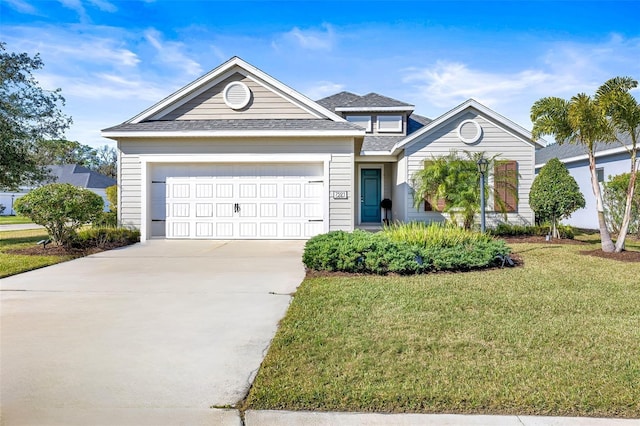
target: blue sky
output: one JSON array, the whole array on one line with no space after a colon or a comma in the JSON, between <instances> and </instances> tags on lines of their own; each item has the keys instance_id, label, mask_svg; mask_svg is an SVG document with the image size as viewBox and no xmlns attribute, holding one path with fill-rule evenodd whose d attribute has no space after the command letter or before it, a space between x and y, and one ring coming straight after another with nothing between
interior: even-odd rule
<instances>
[{"instance_id":1,"label":"blue sky","mask_svg":"<svg viewBox=\"0 0 640 426\"><path fill-rule=\"evenodd\" d=\"M525 2L495 1L320 1L244 1L148 0L144 1L90 0L0 0L0 40L7 43L7 51L40 53L46 67L36 75L46 89L60 88L67 101L64 111L75 120L66 138L94 146L114 143L99 136L100 129L125 121L236 54L289 86L314 99L345 90L361 94L376 92L415 104L417 113L434 118L472 97L530 130L529 112L532 102L544 96L570 97L578 92L592 93L605 80L623 74L640 80L640 1L537 1Z\"/></svg>"}]
</instances>

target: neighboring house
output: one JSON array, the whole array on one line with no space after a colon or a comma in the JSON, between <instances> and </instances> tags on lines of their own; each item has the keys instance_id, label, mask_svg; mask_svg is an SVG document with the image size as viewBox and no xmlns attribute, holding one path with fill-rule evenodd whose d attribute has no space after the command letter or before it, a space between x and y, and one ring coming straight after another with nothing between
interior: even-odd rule
<instances>
[{"instance_id":1,"label":"neighboring house","mask_svg":"<svg viewBox=\"0 0 640 426\"><path fill-rule=\"evenodd\" d=\"M140 228L143 240L150 238L288 239L305 238L324 232L379 225L385 216L380 204L383 199L392 199L391 220L410 221L442 221L445 217L427 202L418 209L413 208L412 174L434 156L446 155L452 150L483 151L489 156L500 154L500 168L517 171L517 197L507 199L511 209L506 218L514 223L533 223L534 217L528 203L528 194L533 179L535 149L539 148L526 130L474 100L469 100L433 120L413 114L415 106L373 93L364 96L343 92L315 102L239 58L235 57L122 124L103 130L101 135L118 141L119 219L122 224ZM504 218L494 211L493 194L489 194L488 223L493 225Z\"/></svg>"},{"instance_id":2,"label":"neighboring house","mask_svg":"<svg viewBox=\"0 0 640 426\"><path fill-rule=\"evenodd\" d=\"M60 183L68 183L78 187L89 189L102 197L105 204L104 210L109 211L108 202L106 196L106 188L110 186L116 185L116 181L113 179L79 165L63 165L55 166L47 166L53 178L51 182ZM26 194L36 187L22 187L18 192L0 192L0 203L6 207L2 215L14 215L13 205L14 201Z\"/></svg>"},{"instance_id":3,"label":"neighboring house","mask_svg":"<svg viewBox=\"0 0 640 426\"><path fill-rule=\"evenodd\" d=\"M558 158L567 168L578 184L586 202L585 208L580 209L573 213L570 217L562 222L575 227L590 229L599 229L595 197L593 193L589 168L588 154L584 145L568 144L551 144L536 152L536 174L551 158ZM596 170L598 181L601 185L612 176L630 172L631 168L630 155L628 150L631 145L630 136L622 139L622 143L618 142L607 144L600 143L595 145Z\"/></svg>"}]
</instances>

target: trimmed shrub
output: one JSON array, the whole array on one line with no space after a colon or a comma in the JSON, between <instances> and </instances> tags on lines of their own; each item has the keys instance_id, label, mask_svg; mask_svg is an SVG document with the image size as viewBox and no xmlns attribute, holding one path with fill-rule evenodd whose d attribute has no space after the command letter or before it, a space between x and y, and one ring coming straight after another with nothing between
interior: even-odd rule
<instances>
[{"instance_id":1,"label":"trimmed shrub","mask_svg":"<svg viewBox=\"0 0 640 426\"><path fill-rule=\"evenodd\" d=\"M84 230L78 232L73 241L72 246L75 248L88 248L92 247L105 248L110 248L130 245L140 241L140 232L137 230L133 230L125 228L101 227L103 228L91 228Z\"/></svg>"},{"instance_id":2,"label":"trimmed shrub","mask_svg":"<svg viewBox=\"0 0 640 426\"><path fill-rule=\"evenodd\" d=\"M50 237L56 244L65 246L74 240L77 230L86 223L90 223L101 214L103 207L103 198L90 190L76 187L70 184L52 183L33 190L15 201L14 208L18 214L28 217L35 223L45 227Z\"/></svg>"},{"instance_id":3,"label":"trimmed shrub","mask_svg":"<svg viewBox=\"0 0 640 426\"><path fill-rule=\"evenodd\" d=\"M438 271L460 271L488 267L499 263L498 256L507 255L510 251L504 242L485 235L468 231L471 235L462 238L458 232L459 228L443 227L438 230L433 230L426 226L421 229L426 233L434 232L427 237L416 236L410 241L402 240L399 236L403 234L402 225L394 225L394 230L389 233L385 231L375 234L359 230L352 232L336 231L314 237L307 242L303 256L303 262L307 268L314 270L380 274L396 273L405 275ZM412 226L410 234L418 233L418 226ZM440 234L439 239L433 234Z\"/></svg>"},{"instance_id":4,"label":"trimmed shrub","mask_svg":"<svg viewBox=\"0 0 640 426\"><path fill-rule=\"evenodd\" d=\"M503 224L499 224L496 228L487 230L491 235L504 237L513 236L545 236L549 234L550 226L547 224L532 226ZM562 225L558 224L557 229L561 238L572 239L575 237L575 231L573 227L566 225Z\"/></svg>"}]
</instances>

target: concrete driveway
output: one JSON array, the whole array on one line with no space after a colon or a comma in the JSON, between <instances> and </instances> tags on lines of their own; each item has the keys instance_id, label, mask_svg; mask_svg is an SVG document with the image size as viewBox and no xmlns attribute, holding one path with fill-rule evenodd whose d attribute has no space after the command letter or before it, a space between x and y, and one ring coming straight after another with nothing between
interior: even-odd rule
<instances>
[{"instance_id":1,"label":"concrete driveway","mask_svg":"<svg viewBox=\"0 0 640 426\"><path fill-rule=\"evenodd\" d=\"M303 241L184 241L152 240L146 244L110 251L0 280L1 341L0 364L0 389L2 425L82 425L240 424L236 410L215 409L235 404L244 397L290 300L290 295L305 276L301 261Z\"/></svg>"}]
</instances>

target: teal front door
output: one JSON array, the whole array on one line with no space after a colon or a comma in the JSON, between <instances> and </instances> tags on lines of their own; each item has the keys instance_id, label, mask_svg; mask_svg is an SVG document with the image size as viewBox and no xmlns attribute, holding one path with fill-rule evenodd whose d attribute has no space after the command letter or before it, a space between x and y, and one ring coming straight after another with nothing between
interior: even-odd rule
<instances>
[{"instance_id":1,"label":"teal front door","mask_svg":"<svg viewBox=\"0 0 640 426\"><path fill-rule=\"evenodd\" d=\"M381 222L381 210L380 206L381 198L381 169L361 169L361 223L372 222L378 223Z\"/></svg>"}]
</instances>

